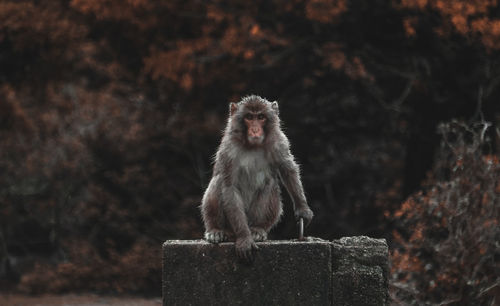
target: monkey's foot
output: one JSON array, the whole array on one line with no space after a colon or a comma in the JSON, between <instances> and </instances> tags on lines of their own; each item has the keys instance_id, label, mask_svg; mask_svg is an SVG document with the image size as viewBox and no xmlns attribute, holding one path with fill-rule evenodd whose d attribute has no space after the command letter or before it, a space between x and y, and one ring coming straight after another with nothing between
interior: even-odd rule
<instances>
[{"instance_id":1,"label":"monkey's foot","mask_svg":"<svg viewBox=\"0 0 500 306\"><path fill-rule=\"evenodd\" d=\"M264 229L258 228L251 228L251 232L253 240L257 242L263 241L267 240L267 233Z\"/></svg>"},{"instance_id":2,"label":"monkey's foot","mask_svg":"<svg viewBox=\"0 0 500 306\"><path fill-rule=\"evenodd\" d=\"M228 238L224 231L220 230L211 230L213 231L209 231L205 232L204 236L207 241L213 243L218 243L222 242L227 241Z\"/></svg>"}]
</instances>

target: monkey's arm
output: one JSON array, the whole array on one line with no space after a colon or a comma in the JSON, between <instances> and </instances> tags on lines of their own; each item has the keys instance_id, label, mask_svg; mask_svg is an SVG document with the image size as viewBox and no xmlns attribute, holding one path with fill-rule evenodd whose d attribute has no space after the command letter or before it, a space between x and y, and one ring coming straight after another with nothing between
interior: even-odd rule
<instances>
[{"instance_id":1,"label":"monkey's arm","mask_svg":"<svg viewBox=\"0 0 500 306\"><path fill-rule=\"evenodd\" d=\"M307 204L307 201L304 192L302 184L300 178L300 173L299 168L290 152L286 149L286 153L283 157L279 165L278 170L279 175L282 182L289 194L292 200L294 206L294 210L296 219L304 218L307 226L313 218L313 213Z\"/></svg>"}]
</instances>

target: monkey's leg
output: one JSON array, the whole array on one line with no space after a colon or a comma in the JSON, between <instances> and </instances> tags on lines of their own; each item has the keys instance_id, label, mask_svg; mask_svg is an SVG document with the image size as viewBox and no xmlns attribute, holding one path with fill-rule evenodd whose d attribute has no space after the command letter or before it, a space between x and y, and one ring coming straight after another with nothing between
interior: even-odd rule
<instances>
[{"instance_id":1,"label":"monkey's leg","mask_svg":"<svg viewBox=\"0 0 500 306\"><path fill-rule=\"evenodd\" d=\"M222 195L223 199L222 204L225 215L232 229L236 239L235 242L235 247L238 257L248 260L253 260L253 251L258 249L253 239L249 228L246 214L240 192L233 186L226 185L222 187Z\"/></svg>"},{"instance_id":2,"label":"monkey's leg","mask_svg":"<svg viewBox=\"0 0 500 306\"><path fill-rule=\"evenodd\" d=\"M220 191L217 187L219 184L219 176L214 176L210 182L204 195L201 208L205 229L206 230L204 236L206 240L212 243L219 243L228 240L228 236L224 230L224 214L222 208L220 204Z\"/></svg>"},{"instance_id":3,"label":"monkey's leg","mask_svg":"<svg viewBox=\"0 0 500 306\"><path fill-rule=\"evenodd\" d=\"M268 233L271 229L279 220L282 213L282 206L279 186L276 184L269 184L267 188L256 201L253 206L254 208L249 215L249 222L252 235L255 241L266 241Z\"/></svg>"}]
</instances>

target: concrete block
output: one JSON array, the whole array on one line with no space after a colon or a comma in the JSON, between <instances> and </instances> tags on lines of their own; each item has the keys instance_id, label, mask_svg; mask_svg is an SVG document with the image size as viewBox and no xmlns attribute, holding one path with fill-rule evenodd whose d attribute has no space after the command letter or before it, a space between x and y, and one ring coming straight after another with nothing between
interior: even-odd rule
<instances>
[{"instance_id":1,"label":"concrete block","mask_svg":"<svg viewBox=\"0 0 500 306\"><path fill-rule=\"evenodd\" d=\"M388 247L385 239L375 239L364 236L356 237L345 237L339 240L332 241L332 305L388 305L389 300L388 291Z\"/></svg>"},{"instance_id":2,"label":"concrete block","mask_svg":"<svg viewBox=\"0 0 500 306\"><path fill-rule=\"evenodd\" d=\"M340 240L332 242L311 238L307 241L269 241L257 243L259 249L252 264L242 262L235 256L234 243L210 244L202 240L174 240L166 241L163 246L163 305L385 305L387 301L387 276L384 268L387 264L387 257L383 258L384 252L380 248L387 248L387 244L366 237L366 239ZM370 248L375 248L374 252L370 252ZM347 304L353 302L360 304Z\"/></svg>"}]
</instances>

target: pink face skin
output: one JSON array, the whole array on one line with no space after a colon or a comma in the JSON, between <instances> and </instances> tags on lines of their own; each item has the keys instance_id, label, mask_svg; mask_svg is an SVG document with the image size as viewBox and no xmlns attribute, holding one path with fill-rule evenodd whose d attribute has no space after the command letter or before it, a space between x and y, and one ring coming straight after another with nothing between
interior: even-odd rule
<instances>
[{"instance_id":1,"label":"pink face skin","mask_svg":"<svg viewBox=\"0 0 500 306\"><path fill-rule=\"evenodd\" d=\"M264 132L264 125L266 121L266 117L263 114L250 112L244 116L244 121L247 128L247 139L250 145L261 145L265 137Z\"/></svg>"}]
</instances>

